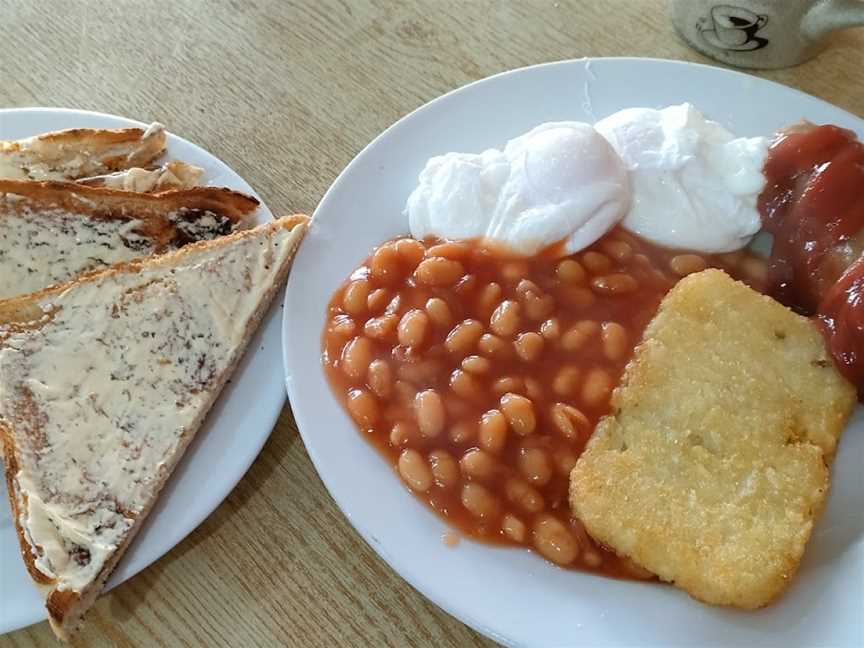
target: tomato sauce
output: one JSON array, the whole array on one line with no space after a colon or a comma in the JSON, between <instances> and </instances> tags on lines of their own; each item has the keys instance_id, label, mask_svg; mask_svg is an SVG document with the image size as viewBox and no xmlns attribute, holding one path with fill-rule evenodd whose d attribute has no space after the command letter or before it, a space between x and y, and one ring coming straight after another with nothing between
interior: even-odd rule
<instances>
[{"instance_id":1,"label":"tomato sauce","mask_svg":"<svg viewBox=\"0 0 864 648\"><path fill-rule=\"evenodd\" d=\"M513 258L473 241L455 242L400 240L383 243L332 296L322 341L322 359L331 386L363 434L382 453L411 492L465 536L492 543L529 547L557 565L597 572L614 577L647 578L651 575L595 543L571 514L568 498L569 474L600 418L608 412L610 394L660 301L681 276L712 266L723 268L760 290L767 270L763 259L741 252L713 257L658 248L617 228L583 252L563 258L552 248L532 258Z\"/></svg>"}]
</instances>

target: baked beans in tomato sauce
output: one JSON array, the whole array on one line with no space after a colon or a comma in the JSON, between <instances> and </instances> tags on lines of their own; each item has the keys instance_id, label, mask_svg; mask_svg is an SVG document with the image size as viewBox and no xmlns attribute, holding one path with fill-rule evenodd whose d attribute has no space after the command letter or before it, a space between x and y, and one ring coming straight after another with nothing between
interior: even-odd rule
<instances>
[{"instance_id":1,"label":"baked beans in tomato sauce","mask_svg":"<svg viewBox=\"0 0 864 648\"><path fill-rule=\"evenodd\" d=\"M617 228L585 251L561 258L551 249L531 258L514 258L474 241L460 242L403 238L381 244L334 294L329 305L323 340L323 363L332 388L364 436L381 451L409 490L464 535L481 541L530 547L555 564L622 577L649 578L647 573L594 543L570 512L568 492L569 474L601 416L608 412L610 394L664 294L684 275L717 266L761 289L767 270L764 261L742 252L714 257L659 249Z\"/></svg>"}]
</instances>

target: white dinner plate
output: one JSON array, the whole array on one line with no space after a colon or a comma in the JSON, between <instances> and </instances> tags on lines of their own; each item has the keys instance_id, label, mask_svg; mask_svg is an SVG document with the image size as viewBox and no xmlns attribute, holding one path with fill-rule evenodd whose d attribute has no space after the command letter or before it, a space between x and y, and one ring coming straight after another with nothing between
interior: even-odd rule
<instances>
[{"instance_id":1,"label":"white dinner plate","mask_svg":"<svg viewBox=\"0 0 864 648\"><path fill-rule=\"evenodd\" d=\"M248 346L248 351L176 470L142 529L109 581L108 588L120 584L165 554L204 520L221 502L246 472L267 439L284 404L285 397L279 353L280 339L279 305L275 302ZM3 480L0 507L0 634L47 618L45 608L29 578L20 555L17 537L8 504ZM0 140L15 139L53 130L75 127L115 128L147 125L120 117L84 111L46 108L0 110ZM167 157L189 162L205 169L204 181L208 184L227 187L259 197L245 181L221 161L194 144L168 133ZM260 223L272 220L272 214L263 202L255 213L255 220Z\"/></svg>"},{"instance_id":2,"label":"white dinner plate","mask_svg":"<svg viewBox=\"0 0 864 648\"><path fill-rule=\"evenodd\" d=\"M638 646L864 645L864 483L864 419L860 407L838 450L830 504L815 530L798 576L782 599L762 611L748 612L704 606L671 586L617 580L561 569L522 549L493 547L464 540L452 549L440 540L446 524L408 493L389 465L361 436L330 391L321 366L320 351L326 305L335 288L383 240L409 232L403 207L427 158L449 151L479 152L502 144L542 122L560 120L594 121L620 109L635 106L659 107L689 101L740 136L766 135L801 118L844 126L864 137L863 121L825 102L781 85L724 69L672 61L637 59L595 59L554 63L507 72L458 89L418 109L381 134L354 159L333 184L316 210L313 224L296 259L287 290L284 329L286 379L293 411L310 455L330 493L359 533L402 577L438 605L482 633L505 644L524 646ZM394 610L394 614L412 616L412 610Z\"/></svg>"}]
</instances>

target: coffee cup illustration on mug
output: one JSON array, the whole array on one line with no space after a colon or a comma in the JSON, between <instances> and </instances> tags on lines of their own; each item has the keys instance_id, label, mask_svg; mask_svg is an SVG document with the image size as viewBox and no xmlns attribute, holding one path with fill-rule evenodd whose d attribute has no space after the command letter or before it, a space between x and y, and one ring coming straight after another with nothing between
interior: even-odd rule
<instances>
[{"instance_id":1,"label":"coffee cup illustration on mug","mask_svg":"<svg viewBox=\"0 0 864 648\"><path fill-rule=\"evenodd\" d=\"M762 68L775 68L796 65L818 54L828 43L830 33L837 29L864 25L864 0L728 0L722 3L715 0L670 0L669 5L670 15L677 31L692 47L713 58L739 67Z\"/></svg>"}]
</instances>

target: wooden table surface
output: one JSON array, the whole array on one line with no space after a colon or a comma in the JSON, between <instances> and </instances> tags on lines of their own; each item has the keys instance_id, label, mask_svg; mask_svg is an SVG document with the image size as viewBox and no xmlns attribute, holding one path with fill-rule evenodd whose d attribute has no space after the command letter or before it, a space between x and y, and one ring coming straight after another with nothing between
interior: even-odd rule
<instances>
[{"instance_id":1,"label":"wooden table surface","mask_svg":"<svg viewBox=\"0 0 864 648\"><path fill-rule=\"evenodd\" d=\"M683 45L674 35L661 0L550 1L434 0L412 3L395 0L339 0L292 2L273 0L183 0L48 2L0 0L0 107L51 106L82 108L160 122L226 161L256 188L274 212L311 211L338 173L366 143L401 116L446 91L500 71L552 60L588 56L643 56L711 62ZM310 646L489 646L494 645L420 596L370 550L341 514L314 472L287 404L270 439L247 475L218 509L177 547L133 579L101 598L74 644L82 646L273 645ZM837 33L828 52L797 68L759 74L815 95L859 115L864 114L864 29ZM46 622L0 637L2 646L52 646L55 642Z\"/></svg>"}]
</instances>

